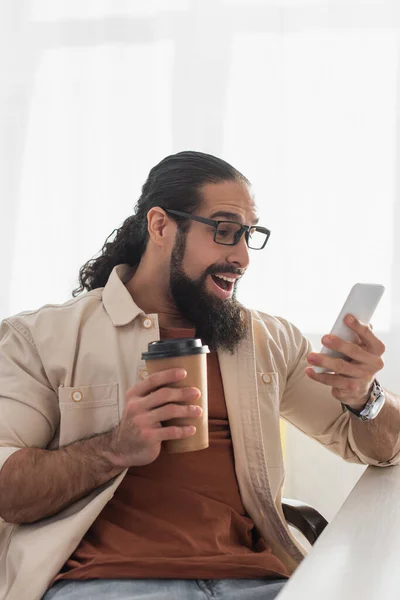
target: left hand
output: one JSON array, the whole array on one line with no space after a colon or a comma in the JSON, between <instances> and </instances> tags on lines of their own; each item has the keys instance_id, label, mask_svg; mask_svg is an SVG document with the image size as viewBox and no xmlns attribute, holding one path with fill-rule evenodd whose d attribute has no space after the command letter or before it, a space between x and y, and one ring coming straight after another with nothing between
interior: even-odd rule
<instances>
[{"instance_id":1,"label":"left hand","mask_svg":"<svg viewBox=\"0 0 400 600\"><path fill-rule=\"evenodd\" d=\"M381 357L385 351L385 345L373 333L372 326L364 324L351 315L346 315L345 324L357 333L357 342L347 342L336 336L323 336L322 341L324 346L342 353L349 358L350 362L342 358L335 358L319 353L310 353L307 358L308 362L312 365L327 368L330 373L316 374L312 368L308 368L304 371L311 379L332 387L332 395L338 400L356 410L362 410L367 402L369 391L377 372L383 368L384 363Z\"/></svg>"}]
</instances>

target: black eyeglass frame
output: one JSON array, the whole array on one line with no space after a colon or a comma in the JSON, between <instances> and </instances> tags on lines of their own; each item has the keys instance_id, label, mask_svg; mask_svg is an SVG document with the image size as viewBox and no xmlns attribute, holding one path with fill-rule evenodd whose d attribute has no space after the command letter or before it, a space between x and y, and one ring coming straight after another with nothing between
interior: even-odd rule
<instances>
[{"instance_id":1,"label":"black eyeglass frame","mask_svg":"<svg viewBox=\"0 0 400 600\"><path fill-rule=\"evenodd\" d=\"M244 225L238 222L225 220L215 220L197 216L187 213L170 209L164 209L167 214L172 214L199 222L214 227L214 242L221 245L232 246L237 245L244 233L247 245L250 249L257 250L261 250L265 248L271 234L270 230L264 227L256 225ZM235 224L241 227L235 235L235 239L233 243L227 244L216 240L219 225L223 223ZM265 234L266 236L264 243L260 248L252 248L249 244L250 229L255 229L261 233Z\"/></svg>"}]
</instances>

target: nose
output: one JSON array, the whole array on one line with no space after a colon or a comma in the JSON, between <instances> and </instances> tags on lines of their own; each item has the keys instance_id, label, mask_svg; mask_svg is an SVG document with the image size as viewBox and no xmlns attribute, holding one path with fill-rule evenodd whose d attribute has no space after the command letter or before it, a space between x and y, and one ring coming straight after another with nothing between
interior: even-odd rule
<instances>
[{"instance_id":1,"label":"nose","mask_svg":"<svg viewBox=\"0 0 400 600\"><path fill-rule=\"evenodd\" d=\"M227 249L229 249L229 252L227 256L227 261L232 264L242 269L246 269L249 264L249 251L244 235L243 235L240 240L238 244L234 246L227 246Z\"/></svg>"}]
</instances>

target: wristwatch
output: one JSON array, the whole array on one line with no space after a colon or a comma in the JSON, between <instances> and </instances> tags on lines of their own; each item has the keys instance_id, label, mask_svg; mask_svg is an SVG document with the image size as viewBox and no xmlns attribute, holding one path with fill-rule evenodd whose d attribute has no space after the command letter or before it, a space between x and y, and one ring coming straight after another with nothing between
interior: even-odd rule
<instances>
[{"instance_id":1,"label":"wristwatch","mask_svg":"<svg viewBox=\"0 0 400 600\"><path fill-rule=\"evenodd\" d=\"M364 408L360 411L358 411L345 404L341 404L344 407L356 416L362 420L367 421L373 420L378 415L382 408L385 402L386 398L384 391L381 385L376 378L374 379L370 391L369 395L368 400Z\"/></svg>"}]
</instances>

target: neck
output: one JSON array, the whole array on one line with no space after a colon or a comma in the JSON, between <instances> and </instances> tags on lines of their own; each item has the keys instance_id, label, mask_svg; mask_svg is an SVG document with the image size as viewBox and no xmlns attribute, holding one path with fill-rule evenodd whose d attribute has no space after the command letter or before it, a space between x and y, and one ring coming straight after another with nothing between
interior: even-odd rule
<instances>
[{"instance_id":1,"label":"neck","mask_svg":"<svg viewBox=\"0 0 400 600\"><path fill-rule=\"evenodd\" d=\"M169 269L162 265L158 265L158 268L148 260L144 256L132 277L126 285L126 287L137 305L147 314L157 313L159 317L159 326L165 328L192 328L194 325L184 318L178 310L169 292Z\"/></svg>"}]
</instances>

